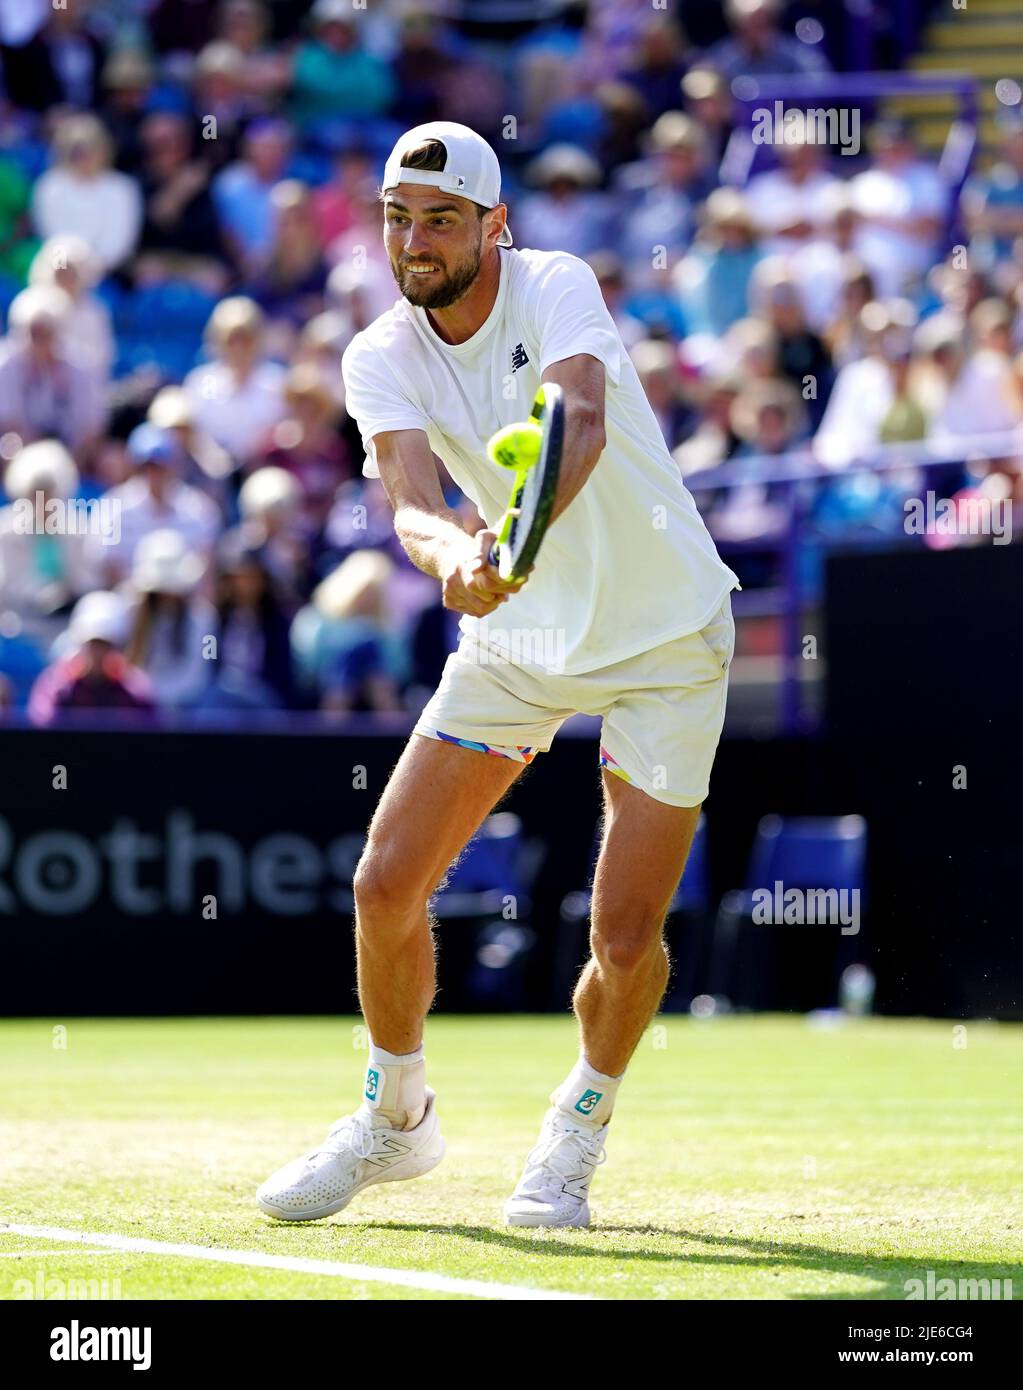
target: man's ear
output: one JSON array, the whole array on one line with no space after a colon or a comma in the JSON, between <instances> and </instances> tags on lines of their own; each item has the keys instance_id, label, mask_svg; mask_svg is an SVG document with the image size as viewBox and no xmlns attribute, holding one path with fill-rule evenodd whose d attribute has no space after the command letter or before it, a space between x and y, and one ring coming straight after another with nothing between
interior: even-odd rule
<instances>
[{"instance_id":1,"label":"man's ear","mask_svg":"<svg viewBox=\"0 0 1023 1390\"><path fill-rule=\"evenodd\" d=\"M498 204L494 208L485 210L483 217L485 224L485 230L488 240L492 238L495 245L505 225L507 216L507 207L503 204ZM495 218L494 213L500 213L500 217Z\"/></svg>"}]
</instances>

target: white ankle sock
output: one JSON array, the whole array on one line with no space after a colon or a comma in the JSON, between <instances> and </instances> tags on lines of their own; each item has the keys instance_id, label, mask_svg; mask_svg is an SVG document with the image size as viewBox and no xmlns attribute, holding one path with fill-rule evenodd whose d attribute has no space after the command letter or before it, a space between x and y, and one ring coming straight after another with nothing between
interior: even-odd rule
<instances>
[{"instance_id":1,"label":"white ankle sock","mask_svg":"<svg viewBox=\"0 0 1023 1390\"><path fill-rule=\"evenodd\" d=\"M614 1078L596 1071L581 1052L577 1063L565 1081L550 1097L550 1102L578 1122L585 1122L599 1129L610 1120L618 1089L625 1072Z\"/></svg>"},{"instance_id":2,"label":"white ankle sock","mask_svg":"<svg viewBox=\"0 0 1023 1390\"><path fill-rule=\"evenodd\" d=\"M392 1054L370 1040L369 1054L364 1091L364 1105L373 1112L375 1120L396 1129L410 1129L418 1125L426 1110L425 1081L425 1057L422 1043L414 1052L402 1055Z\"/></svg>"}]
</instances>

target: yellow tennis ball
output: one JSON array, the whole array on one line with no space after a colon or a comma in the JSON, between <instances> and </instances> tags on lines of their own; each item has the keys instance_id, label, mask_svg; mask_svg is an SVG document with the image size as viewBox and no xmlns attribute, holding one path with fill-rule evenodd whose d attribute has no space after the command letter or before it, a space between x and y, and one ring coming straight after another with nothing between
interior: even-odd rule
<instances>
[{"instance_id":1,"label":"yellow tennis ball","mask_svg":"<svg viewBox=\"0 0 1023 1390\"><path fill-rule=\"evenodd\" d=\"M520 470L532 468L538 462L544 432L534 420L505 426L493 435L488 443L488 455L495 463L507 469Z\"/></svg>"}]
</instances>

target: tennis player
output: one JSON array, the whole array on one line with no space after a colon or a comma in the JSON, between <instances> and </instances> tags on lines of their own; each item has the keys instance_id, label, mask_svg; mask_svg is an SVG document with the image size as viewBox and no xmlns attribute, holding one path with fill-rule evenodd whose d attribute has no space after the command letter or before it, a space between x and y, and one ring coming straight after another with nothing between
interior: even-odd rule
<instances>
[{"instance_id":1,"label":"tennis player","mask_svg":"<svg viewBox=\"0 0 1023 1390\"><path fill-rule=\"evenodd\" d=\"M335 1123L324 1143L271 1176L258 1191L259 1207L279 1220L313 1220L338 1212L365 1186L426 1174L444 1155L433 1089L426 1085L422 1030L436 990L429 898L489 812L574 711L600 715L605 824L592 895L591 953L572 998L581 1034L579 1059L550 1097L540 1136L504 1212L511 1226L583 1226L589 1223L588 1194L628 1062L662 998L670 972L662 927L690 848L722 726L734 634L729 594L739 581L722 562L680 477L589 266L569 254L512 249L496 154L477 133L457 123L435 122L407 131L387 161L382 189L385 243L401 298L348 346L342 364L348 408L362 431L366 476L380 477L394 509L396 533L415 565L441 582L445 607L461 613L460 640L380 799L355 878L358 991L371 1042L360 1109ZM487 457L487 440L497 430L526 418L541 381L561 385L565 408L565 444L550 528L526 582L505 581L488 559L497 521L508 504L510 475ZM483 525L474 533L444 499L437 459L477 508ZM538 633L556 640L515 644L515 635Z\"/></svg>"}]
</instances>

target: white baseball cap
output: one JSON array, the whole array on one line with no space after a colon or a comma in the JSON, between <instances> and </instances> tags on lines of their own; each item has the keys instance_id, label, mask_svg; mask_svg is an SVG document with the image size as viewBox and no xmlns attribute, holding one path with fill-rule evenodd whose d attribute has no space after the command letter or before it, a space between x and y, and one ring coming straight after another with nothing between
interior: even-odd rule
<instances>
[{"instance_id":1,"label":"white baseball cap","mask_svg":"<svg viewBox=\"0 0 1023 1390\"><path fill-rule=\"evenodd\" d=\"M454 122L434 121L410 129L399 139L386 162L382 190L387 192L401 183L411 183L439 188L452 194L468 199L489 209L500 204L501 174L498 158L489 144L471 128ZM430 140L442 142L447 154L443 171L412 169L401 164L401 155ZM506 224L496 244L503 246L513 246L511 233Z\"/></svg>"}]
</instances>

